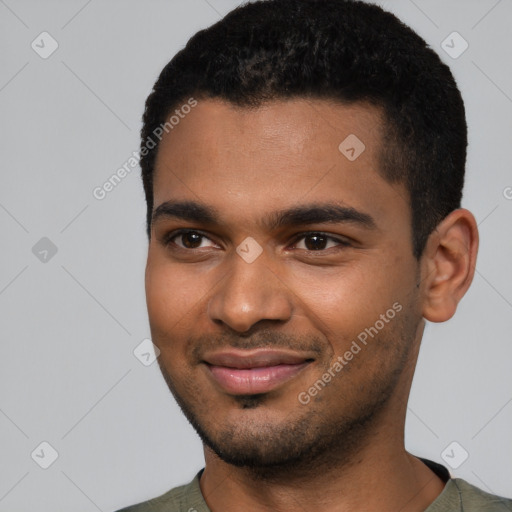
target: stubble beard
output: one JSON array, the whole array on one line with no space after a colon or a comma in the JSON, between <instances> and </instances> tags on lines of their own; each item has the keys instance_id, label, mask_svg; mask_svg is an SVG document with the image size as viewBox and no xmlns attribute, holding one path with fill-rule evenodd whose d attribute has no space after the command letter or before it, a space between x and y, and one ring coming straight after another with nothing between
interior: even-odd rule
<instances>
[{"instance_id":1,"label":"stubble beard","mask_svg":"<svg viewBox=\"0 0 512 512\"><path fill-rule=\"evenodd\" d=\"M300 405L296 396L297 407L283 422L260 422L256 425L244 420L236 424L226 424L216 428L212 418L215 414L215 404L201 403L198 399L200 389L188 389L184 392L179 391L174 380L165 368L160 358L158 360L163 377L181 409L206 446L225 462L234 466L248 469L260 479L272 480L286 478L304 479L313 472L348 466L356 460L357 454L371 439L379 424L379 420L394 394L399 379L407 365L412 341L412 328L406 329L404 321L389 334L393 339L376 338L370 343L386 343L394 348L388 355L388 366L386 374L372 375L365 385L364 396L352 397L352 403L345 404L343 413L328 414L322 408L322 394L329 390L324 389L307 405ZM234 397L238 410L264 408L269 400L267 394ZM350 378L349 373L352 369L343 368L347 374L337 375L335 379ZM372 350L371 345L364 350ZM194 384L189 382L189 388Z\"/></svg>"}]
</instances>

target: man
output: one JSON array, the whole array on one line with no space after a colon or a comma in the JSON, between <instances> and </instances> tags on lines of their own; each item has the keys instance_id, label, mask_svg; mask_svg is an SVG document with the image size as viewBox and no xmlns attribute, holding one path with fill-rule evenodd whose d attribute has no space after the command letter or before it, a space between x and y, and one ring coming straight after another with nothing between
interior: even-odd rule
<instances>
[{"instance_id":1,"label":"man","mask_svg":"<svg viewBox=\"0 0 512 512\"><path fill-rule=\"evenodd\" d=\"M478 244L477 225L471 212L460 208L467 142L464 106L451 72L418 35L379 7L356 1L324 0L269 0L240 6L209 29L198 32L164 69L146 103L142 133L141 164L146 197L149 246L146 274L147 303L153 341L160 351L159 365L170 390L204 443L205 467L191 483L124 511L426 511L512 511L512 501L485 493L461 479L452 479L444 467L405 452L404 428L408 397L425 323L450 320L473 278Z\"/></svg>"}]
</instances>

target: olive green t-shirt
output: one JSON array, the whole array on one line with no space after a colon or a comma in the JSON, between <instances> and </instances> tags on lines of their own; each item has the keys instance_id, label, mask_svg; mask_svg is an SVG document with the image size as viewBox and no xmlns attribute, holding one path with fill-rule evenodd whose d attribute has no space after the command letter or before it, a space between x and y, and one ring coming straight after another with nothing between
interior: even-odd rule
<instances>
[{"instance_id":1,"label":"olive green t-shirt","mask_svg":"<svg viewBox=\"0 0 512 512\"><path fill-rule=\"evenodd\" d=\"M446 483L445 487L441 493L424 512L505 512L512 511L512 500L489 494L461 479L451 477L447 469L441 465L426 459L420 459ZM117 512L211 512L202 495L199 484L199 480L203 470L201 470L189 484L177 487L158 497L145 502L122 509Z\"/></svg>"}]
</instances>

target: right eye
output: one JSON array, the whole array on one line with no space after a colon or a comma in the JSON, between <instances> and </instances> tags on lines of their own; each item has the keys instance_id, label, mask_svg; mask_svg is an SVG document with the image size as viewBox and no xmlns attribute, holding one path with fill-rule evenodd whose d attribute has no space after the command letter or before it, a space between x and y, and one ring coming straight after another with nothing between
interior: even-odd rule
<instances>
[{"instance_id":1,"label":"right eye","mask_svg":"<svg viewBox=\"0 0 512 512\"><path fill-rule=\"evenodd\" d=\"M202 233L194 230L182 230L180 231L171 233L165 236L164 241L165 245L167 246L172 243L182 249L189 250L199 249L207 247L219 247ZM210 241L212 245L208 244Z\"/></svg>"}]
</instances>

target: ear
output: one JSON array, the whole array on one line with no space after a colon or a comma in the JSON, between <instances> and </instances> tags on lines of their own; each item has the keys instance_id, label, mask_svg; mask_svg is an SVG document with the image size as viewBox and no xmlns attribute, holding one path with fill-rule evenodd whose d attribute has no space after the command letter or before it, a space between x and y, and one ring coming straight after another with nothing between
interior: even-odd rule
<instances>
[{"instance_id":1,"label":"ear","mask_svg":"<svg viewBox=\"0 0 512 512\"><path fill-rule=\"evenodd\" d=\"M474 216L467 209L457 209L449 214L437 227L429 237L421 261L421 279L420 284L423 300L422 312L425 319L434 322L442 322L451 318L454 314L458 304L471 284L474 275L478 248L478 229Z\"/></svg>"}]
</instances>

